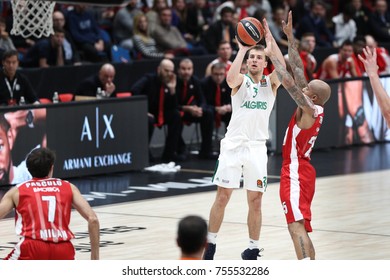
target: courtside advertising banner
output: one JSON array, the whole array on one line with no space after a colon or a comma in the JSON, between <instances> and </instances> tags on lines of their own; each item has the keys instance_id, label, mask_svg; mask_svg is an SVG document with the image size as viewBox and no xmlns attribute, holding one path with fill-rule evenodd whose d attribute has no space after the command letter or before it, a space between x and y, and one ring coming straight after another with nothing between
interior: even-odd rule
<instances>
[{"instance_id":1,"label":"courtside advertising banner","mask_svg":"<svg viewBox=\"0 0 390 280\"><path fill-rule=\"evenodd\" d=\"M14 108L10 111L0 112L0 136L6 146L5 151L10 159L3 177L0 181L0 185L16 184L28 179L28 172L25 165L25 158L31 150L37 147L48 147L55 151L57 156L54 172L55 177L67 178L90 175L136 170L141 170L148 165L147 99L143 97L136 97L129 99L109 99L101 101L73 102L34 107L30 106Z\"/></svg>"}]
</instances>

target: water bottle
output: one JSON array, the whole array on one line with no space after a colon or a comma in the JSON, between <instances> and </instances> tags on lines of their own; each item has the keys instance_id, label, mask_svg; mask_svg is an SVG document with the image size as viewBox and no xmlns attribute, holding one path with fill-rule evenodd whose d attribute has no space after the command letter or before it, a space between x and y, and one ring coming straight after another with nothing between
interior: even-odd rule
<instances>
[{"instance_id":1,"label":"water bottle","mask_svg":"<svg viewBox=\"0 0 390 280\"><path fill-rule=\"evenodd\" d=\"M107 98L107 94L105 90L102 90L102 98Z\"/></svg>"},{"instance_id":2,"label":"water bottle","mask_svg":"<svg viewBox=\"0 0 390 280\"><path fill-rule=\"evenodd\" d=\"M53 103L59 103L59 99L58 92L54 92L53 97L52 99Z\"/></svg>"},{"instance_id":3,"label":"water bottle","mask_svg":"<svg viewBox=\"0 0 390 280\"><path fill-rule=\"evenodd\" d=\"M21 96L20 98L19 105L26 105L26 102L24 96Z\"/></svg>"},{"instance_id":4,"label":"water bottle","mask_svg":"<svg viewBox=\"0 0 390 280\"><path fill-rule=\"evenodd\" d=\"M102 96L103 93L101 88L99 87L97 88L96 97L98 99L102 99L103 95Z\"/></svg>"}]
</instances>

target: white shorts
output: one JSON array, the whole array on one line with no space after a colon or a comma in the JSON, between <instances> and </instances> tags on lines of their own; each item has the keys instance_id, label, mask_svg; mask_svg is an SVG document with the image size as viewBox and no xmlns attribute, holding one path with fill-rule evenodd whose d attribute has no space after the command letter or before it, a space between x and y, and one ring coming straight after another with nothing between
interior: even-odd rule
<instances>
[{"instance_id":1,"label":"white shorts","mask_svg":"<svg viewBox=\"0 0 390 280\"><path fill-rule=\"evenodd\" d=\"M243 175L243 187L248 190L254 191L265 192L267 187L267 162L268 160L266 142L264 141L252 141L245 144L237 146L237 144L232 143L225 139L222 139L221 144L220 153L212 180L212 182L222 187L229 188L239 188L240 186L241 175Z\"/></svg>"}]
</instances>

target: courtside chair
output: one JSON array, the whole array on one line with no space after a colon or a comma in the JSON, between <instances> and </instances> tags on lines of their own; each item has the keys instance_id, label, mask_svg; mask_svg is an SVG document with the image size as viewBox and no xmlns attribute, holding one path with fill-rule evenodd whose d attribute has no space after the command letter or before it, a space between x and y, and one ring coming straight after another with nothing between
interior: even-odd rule
<instances>
[{"instance_id":1,"label":"courtside chair","mask_svg":"<svg viewBox=\"0 0 390 280\"><path fill-rule=\"evenodd\" d=\"M60 93L59 95L58 93L59 99L59 101L62 102L70 102L74 100L75 96L73 93Z\"/></svg>"},{"instance_id":2,"label":"courtside chair","mask_svg":"<svg viewBox=\"0 0 390 280\"><path fill-rule=\"evenodd\" d=\"M132 95L132 93L130 92L118 92L117 94L116 92L116 97L120 98L124 98L131 97Z\"/></svg>"}]
</instances>

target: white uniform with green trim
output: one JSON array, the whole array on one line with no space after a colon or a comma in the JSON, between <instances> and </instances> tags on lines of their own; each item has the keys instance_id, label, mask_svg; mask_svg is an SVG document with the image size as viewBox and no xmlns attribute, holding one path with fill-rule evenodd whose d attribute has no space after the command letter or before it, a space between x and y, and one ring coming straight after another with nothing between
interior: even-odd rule
<instances>
[{"instance_id":1,"label":"white uniform with green trim","mask_svg":"<svg viewBox=\"0 0 390 280\"><path fill-rule=\"evenodd\" d=\"M244 188L251 190L265 192L267 184L267 154L266 141L269 136L268 132L270 116L275 100L270 80L268 76L263 76L260 82L256 84L252 80L248 75L244 75L244 80L236 94L232 97L232 116L224 139L221 140L221 147L220 154L213 179L214 183L220 186L228 188L240 188L241 173L244 178Z\"/></svg>"}]
</instances>

